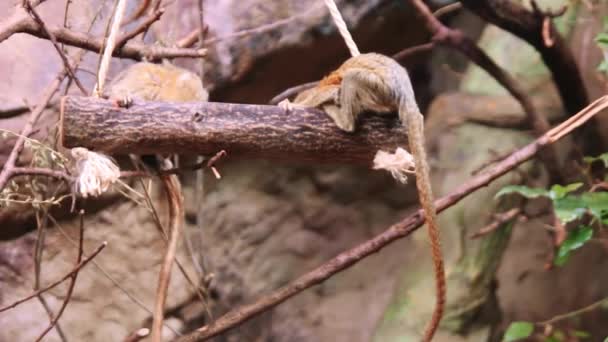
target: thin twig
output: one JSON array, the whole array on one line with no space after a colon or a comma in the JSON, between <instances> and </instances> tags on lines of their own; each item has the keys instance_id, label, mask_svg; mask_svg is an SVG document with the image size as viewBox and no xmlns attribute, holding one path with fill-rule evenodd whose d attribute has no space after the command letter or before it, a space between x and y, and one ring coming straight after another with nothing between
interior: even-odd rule
<instances>
[{"instance_id":1,"label":"thin twig","mask_svg":"<svg viewBox=\"0 0 608 342\"><path fill-rule=\"evenodd\" d=\"M64 171L45 168L35 167L14 167L12 173L13 177L17 176L26 175L44 176L61 179L65 180L69 185L73 182L75 178Z\"/></svg>"},{"instance_id":2,"label":"thin twig","mask_svg":"<svg viewBox=\"0 0 608 342\"><path fill-rule=\"evenodd\" d=\"M198 28L193 30L185 36L177 41L175 44L176 47L185 48L189 48L196 44L200 39L201 30Z\"/></svg>"},{"instance_id":3,"label":"thin twig","mask_svg":"<svg viewBox=\"0 0 608 342\"><path fill-rule=\"evenodd\" d=\"M157 288L155 299L155 303L153 319L151 331L151 342L161 342L162 338L162 327L164 319L164 310L171 273L172 265L174 263L183 223L184 210L181 189L181 185L177 176L173 175L160 176L168 198L170 223L169 228L169 242L161 266Z\"/></svg>"},{"instance_id":4,"label":"thin twig","mask_svg":"<svg viewBox=\"0 0 608 342\"><path fill-rule=\"evenodd\" d=\"M44 205L40 211L36 211L37 231L36 243L34 249L34 283L33 290L36 291L40 289L40 281L42 258L48 220L48 205ZM41 293L36 296L43 307L49 318L49 324L52 324L54 317L52 309L44 297L42 293ZM67 342L67 338L62 328L59 324L55 324L56 331L62 342ZM54 197L58 190L57 188L52 196Z\"/></svg>"},{"instance_id":5,"label":"thin twig","mask_svg":"<svg viewBox=\"0 0 608 342\"><path fill-rule=\"evenodd\" d=\"M521 212L521 208L514 208L506 212L494 215L496 219L492 223L483 227L476 232L470 235L470 239L475 239L486 235L494 231L500 227L505 223L510 221L517 217Z\"/></svg>"},{"instance_id":6,"label":"thin twig","mask_svg":"<svg viewBox=\"0 0 608 342\"><path fill-rule=\"evenodd\" d=\"M550 319L535 323L538 325L550 325L566 319L578 316L585 313L590 312L596 309L602 307L606 303L608 303L608 297L606 297L586 306L571 312L554 316Z\"/></svg>"},{"instance_id":7,"label":"thin twig","mask_svg":"<svg viewBox=\"0 0 608 342\"><path fill-rule=\"evenodd\" d=\"M157 211L152 200L149 192L147 188L141 179L139 180L144 191L143 194L148 209L151 213L156 227L160 234L162 239L167 247L169 243L169 237L161 221ZM180 260L176 256L175 262L178 267L180 271L191 287L191 288L197 295L203 306L206 306L206 299L208 296L203 290L201 293L201 287L196 285L196 284L189 275Z\"/></svg>"},{"instance_id":8,"label":"thin twig","mask_svg":"<svg viewBox=\"0 0 608 342\"><path fill-rule=\"evenodd\" d=\"M143 196L146 202L146 206L151 213L156 227L159 232L164 243L169 249L169 237L160 220L160 218L151 198L150 194L142 179L140 177L139 182L140 182L144 192ZM180 271L191 287L191 288L199 299L204 307L208 306L206 299L208 296L204 289L196 285L195 283L186 271L183 265L177 257L175 257L175 262ZM182 335L163 321L163 326L167 326L178 336ZM155 315L153 312L150 312L154 318ZM168 175L164 175L166 178Z\"/></svg>"},{"instance_id":9,"label":"thin twig","mask_svg":"<svg viewBox=\"0 0 608 342\"><path fill-rule=\"evenodd\" d=\"M360 261L366 257L377 252L388 244L411 234L424 223L424 218L421 208L399 222L391 226L382 233L347 251L343 252L315 269L307 273L288 284L262 297L251 303L232 310L209 325L204 326L176 340L180 342L203 341L220 334L278 305L293 296L312 286L320 283ZM608 107L608 95L600 98L572 117L526 146L520 149L496 164L486 172L475 177L459 187L449 194L435 201L438 213L452 206L475 191L485 186L530 159L542 149L570 133Z\"/></svg>"},{"instance_id":10,"label":"thin twig","mask_svg":"<svg viewBox=\"0 0 608 342\"><path fill-rule=\"evenodd\" d=\"M149 314L153 316L153 311L149 308L139 299L131 293L124 287L104 268L95 260L91 260L91 262L103 275L107 279L122 292L134 303ZM77 242L73 241L69 236L61 225L52 215L48 215L48 217L54 225L68 242L74 246L78 246ZM165 323L165 327L171 330L177 335L180 334L170 325Z\"/></svg>"},{"instance_id":11,"label":"thin twig","mask_svg":"<svg viewBox=\"0 0 608 342\"><path fill-rule=\"evenodd\" d=\"M46 25L35 9L31 6L30 2L26 0L24 4L26 10L34 19L49 38L53 46L56 50L59 55L68 74L77 86L83 95L87 95L88 93L80 81L77 77L65 53L61 47L60 47L54 34L48 30Z\"/></svg>"},{"instance_id":12,"label":"thin twig","mask_svg":"<svg viewBox=\"0 0 608 342\"><path fill-rule=\"evenodd\" d=\"M66 0L64 10L63 23L63 27L67 29L68 28L68 16L70 4L72 3L72 0ZM65 46L62 46L62 50L64 47Z\"/></svg>"},{"instance_id":13,"label":"thin twig","mask_svg":"<svg viewBox=\"0 0 608 342\"><path fill-rule=\"evenodd\" d=\"M412 55L417 53L424 52L432 50L435 46L435 43L431 42L423 44L422 44L406 48L393 55L392 57L396 60L400 61Z\"/></svg>"},{"instance_id":14,"label":"thin twig","mask_svg":"<svg viewBox=\"0 0 608 342\"><path fill-rule=\"evenodd\" d=\"M144 32L154 23L159 20L164 13L165 12L164 7L160 9L155 11L142 20L134 29L119 37L116 41L116 50L120 50L129 40Z\"/></svg>"},{"instance_id":15,"label":"thin twig","mask_svg":"<svg viewBox=\"0 0 608 342\"><path fill-rule=\"evenodd\" d=\"M50 321L52 321L54 316L51 308L49 304L42 294L36 296L43 307ZM67 337L62 327L58 324L56 324L55 327L57 334L62 342L68 342Z\"/></svg>"},{"instance_id":16,"label":"thin twig","mask_svg":"<svg viewBox=\"0 0 608 342\"><path fill-rule=\"evenodd\" d=\"M64 68L58 75L52 83L45 90L41 101L31 113L29 118L24 127L21 131L19 136L0 173L0 191L5 187L9 179L12 177L14 168L19 155L23 148L26 140L33 130L34 125L37 121L51 99L59 88L63 80L67 76L67 72Z\"/></svg>"},{"instance_id":17,"label":"thin twig","mask_svg":"<svg viewBox=\"0 0 608 342\"><path fill-rule=\"evenodd\" d=\"M73 269L58 280L48 285L43 288L33 292L33 293L6 306L0 308L0 312L2 312L15 307L55 287L74 275L98 254L107 246L107 242L103 242L92 254L84 259L73 268Z\"/></svg>"},{"instance_id":18,"label":"thin twig","mask_svg":"<svg viewBox=\"0 0 608 342\"><path fill-rule=\"evenodd\" d=\"M69 302L71 298L79 271L80 269L70 277L70 281L67 292L66 296L59 310L49 325L39 336L36 340L36 342L41 341L44 337L58 322ZM83 255L84 231L84 212L82 209L79 213L80 218L79 235L79 241L77 257L77 265L81 263Z\"/></svg>"}]
</instances>

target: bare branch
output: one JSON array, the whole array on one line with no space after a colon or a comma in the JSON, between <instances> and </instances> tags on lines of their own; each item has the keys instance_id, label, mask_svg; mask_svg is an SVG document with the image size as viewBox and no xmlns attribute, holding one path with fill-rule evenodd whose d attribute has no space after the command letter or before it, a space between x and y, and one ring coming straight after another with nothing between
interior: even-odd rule
<instances>
[{"instance_id":1,"label":"bare branch","mask_svg":"<svg viewBox=\"0 0 608 342\"><path fill-rule=\"evenodd\" d=\"M116 42L116 49L119 50L131 39L144 32L153 24L160 19L160 18L164 13L164 8L161 8L145 18L131 31L119 37Z\"/></svg>"},{"instance_id":2,"label":"bare branch","mask_svg":"<svg viewBox=\"0 0 608 342\"><path fill-rule=\"evenodd\" d=\"M284 286L260 298L251 304L232 310L209 325L200 328L189 334L177 339L176 342L184 342L203 341L220 334L276 306L308 288L324 281L339 272L355 264L366 257L377 252L392 242L409 235L424 223L424 216L421 209L393 225L377 236L347 251L341 253L327 262ZM483 173L473 178L456 189L451 193L435 201L435 206L439 212L452 206L473 192L485 186L530 159L542 149L562 138L592 118L597 114L608 107L608 96L603 96L571 118L524 147L516 151Z\"/></svg>"},{"instance_id":3,"label":"bare branch","mask_svg":"<svg viewBox=\"0 0 608 342\"><path fill-rule=\"evenodd\" d=\"M461 0L463 6L487 21L509 32L531 44L540 54L544 62L551 72L565 107L569 113L575 113L588 104L588 96L584 83L574 57L566 42L556 29L553 23L549 23L550 27L545 35L550 35L554 43L550 46L546 46L542 28L544 19L547 15L540 12L530 11L516 1L487 0ZM562 10L550 14L559 15Z\"/></svg>"},{"instance_id":4,"label":"bare branch","mask_svg":"<svg viewBox=\"0 0 608 342\"><path fill-rule=\"evenodd\" d=\"M39 336L36 340L37 342L42 340L47 333L57 324L71 298L74 288L78 274L81 268L79 268L70 278L70 282L66 296L59 310L48 326ZM79 239L77 259L77 265L81 263L83 254L84 232L84 212L82 209L79 213L80 218L79 235Z\"/></svg>"},{"instance_id":5,"label":"bare branch","mask_svg":"<svg viewBox=\"0 0 608 342\"><path fill-rule=\"evenodd\" d=\"M37 296L42 293L46 292L50 289L55 287L74 275L74 274L79 272L81 268L82 268L98 254L107 246L107 242L104 242L89 256L76 265L71 271L66 274L60 279L54 282L43 288L36 291L31 294L4 307L0 308L0 312L2 312L15 307Z\"/></svg>"},{"instance_id":6,"label":"bare branch","mask_svg":"<svg viewBox=\"0 0 608 342\"><path fill-rule=\"evenodd\" d=\"M197 58L206 56L206 49L196 49L169 47L150 46L134 42L130 42L113 52L114 57L128 58L136 60L142 60L145 58L156 60L164 58L173 58L180 57ZM97 53L103 48L103 39L94 36L87 33L77 32L58 26L49 26L48 30L56 37L58 42ZM28 18L15 23L10 29L0 30L0 43L13 34L18 33L26 33L44 39L50 39L41 27L32 18ZM122 41L122 37L117 40Z\"/></svg>"},{"instance_id":7,"label":"bare branch","mask_svg":"<svg viewBox=\"0 0 608 342\"><path fill-rule=\"evenodd\" d=\"M413 4L419 15L423 18L428 29L433 36L433 42L453 49L461 53L470 59L474 63L490 74L499 83L520 103L526 114L528 122L533 129L536 136L540 136L549 130L550 126L546 118L539 114L533 104L531 99L516 79L514 78L498 65L471 39L465 35L462 31L449 28L441 23L433 14L425 3L421 0L408 0ZM556 182L563 179L562 170L558 161L556 152L551 145L547 150L541 153L540 157L549 172Z\"/></svg>"},{"instance_id":8,"label":"bare branch","mask_svg":"<svg viewBox=\"0 0 608 342\"><path fill-rule=\"evenodd\" d=\"M514 208L506 212L494 215L495 219L492 223L483 227L476 232L470 235L470 239L475 239L486 235L494 231L500 227L505 223L510 221L516 218L521 212L521 208Z\"/></svg>"},{"instance_id":9,"label":"bare branch","mask_svg":"<svg viewBox=\"0 0 608 342\"><path fill-rule=\"evenodd\" d=\"M86 90L76 75L65 53L59 45L56 38L48 29L46 25L42 19L34 8L28 0L24 1L24 3L26 10L38 24L48 37L59 55L68 74L75 83L83 95L87 95L88 94Z\"/></svg>"},{"instance_id":10,"label":"bare branch","mask_svg":"<svg viewBox=\"0 0 608 342\"><path fill-rule=\"evenodd\" d=\"M0 190L4 189L9 179L13 176L14 168L20 153L28 136L32 133L34 125L38 120L40 116L60 86L63 80L67 75L67 71L64 69L59 73L55 79L46 89L43 94L42 100L40 102L31 113L29 118L22 130L0 173ZM82 56L81 52L78 57Z\"/></svg>"}]
</instances>

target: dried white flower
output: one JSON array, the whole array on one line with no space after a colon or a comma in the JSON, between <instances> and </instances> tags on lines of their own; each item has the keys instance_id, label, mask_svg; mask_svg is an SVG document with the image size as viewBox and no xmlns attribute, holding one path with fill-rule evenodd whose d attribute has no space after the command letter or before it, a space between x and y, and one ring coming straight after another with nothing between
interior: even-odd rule
<instances>
[{"instance_id":1,"label":"dried white flower","mask_svg":"<svg viewBox=\"0 0 608 342\"><path fill-rule=\"evenodd\" d=\"M76 190L81 196L85 198L89 196L99 196L108 189L110 185L120 178L120 168L113 162L111 158L103 154L90 151L86 148L78 147L71 150L71 154L75 159L78 176L75 184Z\"/></svg>"},{"instance_id":2,"label":"dried white flower","mask_svg":"<svg viewBox=\"0 0 608 342\"><path fill-rule=\"evenodd\" d=\"M413 156L407 151L400 147L398 147L393 154L379 150L374 157L374 164L373 169L383 169L389 171L395 179L402 183L407 183L407 174L414 173L415 163Z\"/></svg>"}]
</instances>

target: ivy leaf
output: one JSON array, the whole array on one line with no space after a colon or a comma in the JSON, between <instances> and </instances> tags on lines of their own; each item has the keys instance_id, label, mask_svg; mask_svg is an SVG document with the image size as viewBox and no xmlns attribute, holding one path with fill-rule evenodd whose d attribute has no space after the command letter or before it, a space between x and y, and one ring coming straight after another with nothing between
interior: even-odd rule
<instances>
[{"instance_id":1,"label":"ivy leaf","mask_svg":"<svg viewBox=\"0 0 608 342\"><path fill-rule=\"evenodd\" d=\"M517 193L527 198L549 197L549 193L547 190L540 188L531 188L526 186L516 185L509 185L511 186L506 186L499 190L495 197L496 198L500 197L507 194Z\"/></svg>"},{"instance_id":2,"label":"ivy leaf","mask_svg":"<svg viewBox=\"0 0 608 342\"><path fill-rule=\"evenodd\" d=\"M559 249L554 261L554 264L558 266L562 266L566 263L570 256L571 252L583 246L586 242L590 240L593 234L592 228L588 226L580 226L569 232L567 239L563 242Z\"/></svg>"},{"instance_id":3,"label":"ivy leaf","mask_svg":"<svg viewBox=\"0 0 608 342\"><path fill-rule=\"evenodd\" d=\"M574 183L564 186L557 184L553 185L550 190L549 193L549 197L552 199L560 199L564 197L568 194L576 190L584 184L579 182L578 183Z\"/></svg>"},{"instance_id":4,"label":"ivy leaf","mask_svg":"<svg viewBox=\"0 0 608 342\"><path fill-rule=\"evenodd\" d=\"M532 334L534 330L534 326L531 322L519 321L518 322L514 322L510 324L510 325L507 329L503 338L503 342L507 342L516 341L524 339L528 337Z\"/></svg>"},{"instance_id":5,"label":"ivy leaf","mask_svg":"<svg viewBox=\"0 0 608 342\"><path fill-rule=\"evenodd\" d=\"M608 192L596 192L592 193L583 193L582 198L592 215L594 216L604 224L608 224Z\"/></svg>"},{"instance_id":6,"label":"ivy leaf","mask_svg":"<svg viewBox=\"0 0 608 342\"><path fill-rule=\"evenodd\" d=\"M605 168L608 168L608 153L604 153L596 157L585 157L584 160L586 163L590 164L596 161L600 161L603 162ZM608 63L607 62L606 67L608 67Z\"/></svg>"},{"instance_id":7,"label":"ivy leaf","mask_svg":"<svg viewBox=\"0 0 608 342\"><path fill-rule=\"evenodd\" d=\"M580 218L584 215L587 209L587 205L581 198L573 196L566 196L566 197L553 200L553 207L557 218L564 224L565 224Z\"/></svg>"}]
</instances>

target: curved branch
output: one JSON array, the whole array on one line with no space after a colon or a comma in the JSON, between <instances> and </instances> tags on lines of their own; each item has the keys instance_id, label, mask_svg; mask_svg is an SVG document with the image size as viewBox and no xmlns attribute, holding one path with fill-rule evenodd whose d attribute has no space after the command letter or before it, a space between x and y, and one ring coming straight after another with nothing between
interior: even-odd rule
<instances>
[{"instance_id":1,"label":"curved branch","mask_svg":"<svg viewBox=\"0 0 608 342\"><path fill-rule=\"evenodd\" d=\"M543 24L547 15L537 12L533 12L514 1L488 0L462 0L461 2L466 8L485 20L513 34L531 44L540 54L544 62L551 72L565 107L569 113L575 113L588 104L588 96L579 70L572 52L567 45L564 39L551 22L549 25L548 32L553 41L553 45L547 46L543 34Z\"/></svg>"},{"instance_id":2,"label":"curved branch","mask_svg":"<svg viewBox=\"0 0 608 342\"><path fill-rule=\"evenodd\" d=\"M450 28L442 24L432 13L426 4L421 0L410 0L419 14L424 20L428 30L433 34L432 40L436 43L453 49L461 53L489 74L513 96L520 104L526 114L527 120L529 124L533 129L536 136L540 136L549 130L550 126L547 119L541 115L539 113L534 106L530 97L516 79L511 76L508 72L495 63L493 59L489 56L471 39L465 35L462 31ZM541 153L540 157L552 177L557 182L564 178L557 158L557 154L553 147L549 147L547 150Z\"/></svg>"},{"instance_id":3,"label":"curved branch","mask_svg":"<svg viewBox=\"0 0 608 342\"><path fill-rule=\"evenodd\" d=\"M213 322L177 339L177 342L186 342L203 341L220 334L278 305L308 288L324 281L368 256L379 251L392 242L409 235L424 223L424 217L421 208L401 221L391 226L382 233L347 251L343 252L315 269L307 273L288 284L259 299L252 303L233 310ZM436 209L440 212L452 206L473 192L485 186L530 159L542 149L562 138L591 119L597 114L608 107L608 96L604 96L596 101L580 112L531 143L511 154L483 173L471 179L449 194L435 201Z\"/></svg>"}]
</instances>

